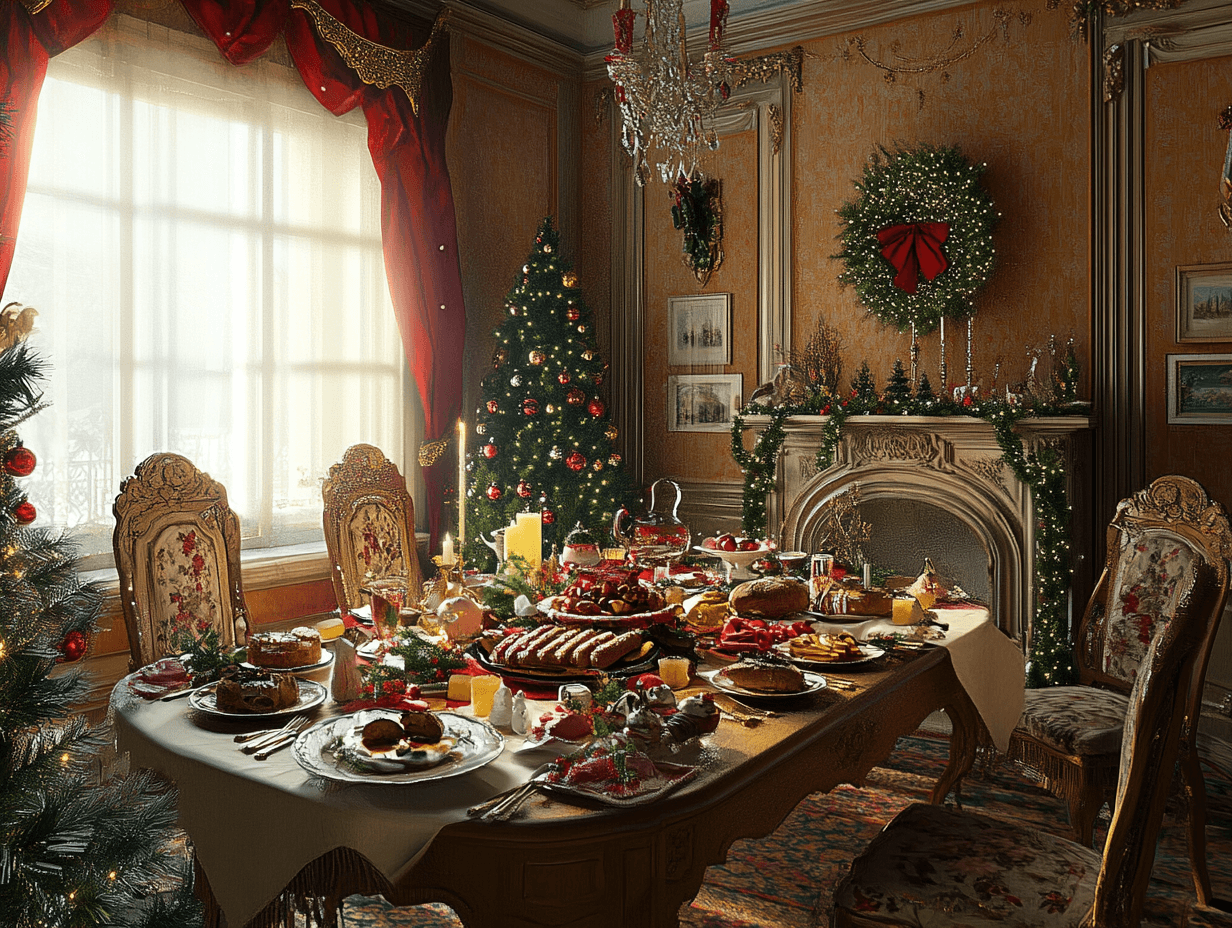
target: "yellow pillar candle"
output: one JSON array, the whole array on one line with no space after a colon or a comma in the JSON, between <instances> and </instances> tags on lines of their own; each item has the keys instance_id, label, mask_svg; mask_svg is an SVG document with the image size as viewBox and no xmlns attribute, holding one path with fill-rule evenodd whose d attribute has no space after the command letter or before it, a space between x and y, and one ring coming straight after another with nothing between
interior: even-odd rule
<instances>
[{"instance_id":1,"label":"yellow pillar candle","mask_svg":"<svg viewBox=\"0 0 1232 928\"><path fill-rule=\"evenodd\" d=\"M516 515L515 522L506 529L505 540L506 557L518 556L524 559L530 569L538 569L542 559L542 518L540 512L521 512Z\"/></svg>"}]
</instances>

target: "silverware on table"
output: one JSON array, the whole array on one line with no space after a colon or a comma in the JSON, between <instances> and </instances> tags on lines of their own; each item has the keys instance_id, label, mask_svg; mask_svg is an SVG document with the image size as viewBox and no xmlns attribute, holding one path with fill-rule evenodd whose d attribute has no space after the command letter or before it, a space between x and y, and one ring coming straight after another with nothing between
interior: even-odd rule
<instances>
[{"instance_id":1,"label":"silverware on table","mask_svg":"<svg viewBox=\"0 0 1232 928\"><path fill-rule=\"evenodd\" d=\"M235 735L233 740L237 743L243 743L258 739L262 739L285 731L299 719L293 717L285 724L278 728L259 730L247 733L239 734Z\"/></svg>"},{"instance_id":2,"label":"silverware on table","mask_svg":"<svg viewBox=\"0 0 1232 928\"><path fill-rule=\"evenodd\" d=\"M298 731L282 736L281 740L276 740L261 750L253 754L254 759L261 761L266 759L273 754L289 746L295 742L298 736Z\"/></svg>"},{"instance_id":3,"label":"silverware on table","mask_svg":"<svg viewBox=\"0 0 1232 928\"><path fill-rule=\"evenodd\" d=\"M173 701L190 695L211 685L217 681L213 681L203 685L192 687L191 686L160 697L160 701Z\"/></svg>"},{"instance_id":4,"label":"silverware on table","mask_svg":"<svg viewBox=\"0 0 1232 928\"><path fill-rule=\"evenodd\" d=\"M527 789L529 785L554 767L554 762L547 762L531 772L527 781L493 796L483 802L471 807L467 811L468 817L474 817L494 808L505 800Z\"/></svg>"},{"instance_id":5,"label":"silverware on table","mask_svg":"<svg viewBox=\"0 0 1232 928\"><path fill-rule=\"evenodd\" d=\"M288 737L293 740L303 729L308 723L307 717L301 716L291 720L284 728L245 744L240 749L243 753L250 754L259 752ZM262 759L258 753L258 759Z\"/></svg>"}]
</instances>

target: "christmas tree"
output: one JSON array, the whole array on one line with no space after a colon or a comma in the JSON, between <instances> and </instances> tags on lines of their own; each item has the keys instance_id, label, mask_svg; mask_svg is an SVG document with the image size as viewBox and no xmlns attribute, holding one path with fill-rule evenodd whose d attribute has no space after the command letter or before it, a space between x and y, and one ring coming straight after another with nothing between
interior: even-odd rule
<instances>
[{"instance_id":1,"label":"christmas tree","mask_svg":"<svg viewBox=\"0 0 1232 928\"><path fill-rule=\"evenodd\" d=\"M0 353L0 911L2 924L19 928L106 925L186 926L202 921L200 906L192 896L188 861L168 848L176 818L175 793L144 772L101 780L99 751L108 738L72 712L91 688L83 673L73 665L87 654L101 600L99 589L81 582L75 565L73 544L65 537L33 526L38 514L18 483L36 467L35 453L22 445L15 428L42 408L37 386L42 377L42 363L3 325L4 348Z\"/></svg>"},{"instance_id":2,"label":"christmas tree","mask_svg":"<svg viewBox=\"0 0 1232 928\"><path fill-rule=\"evenodd\" d=\"M917 401L920 406L926 408L931 408L936 402L937 398L933 390L929 379L927 373L922 373L917 387L916 396Z\"/></svg>"},{"instance_id":3,"label":"christmas tree","mask_svg":"<svg viewBox=\"0 0 1232 928\"><path fill-rule=\"evenodd\" d=\"M853 404L859 408L876 406L878 399L875 381L866 359L862 364L860 369L852 380L851 385L851 397Z\"/></svg>"},{"instance_id":4,"label":"christmas tree","mask_svg":"<svg viewBox=\"0 0 1232 928\"><path fill-rule=\"evenodd\" d=\"M901 360L896 360L883 397L887 412L898 412L906 408L910 404L912 397L911 385Z\"/></svg>"},{"instance_id":5,"label":"christmas tree","mask_svg":"<svg viewBox=\"0 0 1232 928\"><path fill-rule=\"evenodd\" d=\"M484 378L476 418L477 447L470 455L467 497L468 560L473 563L491 552L477 540L477 533L489 534L510 524L520 510L542 511L545 554L579 523L594 532L608 529L618 508L629 503L633 486L613 445L617 436L601 392L608 366L596 352L592 317L578 289L577 278L560 255L559 236L549 217L540 225L531 251L505 301L507 316L494 332L493 371Z\"/></svg>"}]
</instances>

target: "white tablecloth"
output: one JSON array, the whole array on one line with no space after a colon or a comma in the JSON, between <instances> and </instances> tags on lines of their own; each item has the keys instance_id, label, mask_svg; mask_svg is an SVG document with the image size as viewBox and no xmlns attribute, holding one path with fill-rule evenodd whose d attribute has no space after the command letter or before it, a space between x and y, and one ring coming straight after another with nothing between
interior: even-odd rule
<instances>
[{"instance_id":1,"label":"white tablecloth","mask_svg":"<svg viewBox=\"0 0 1232 928\"><path fill-rule=\"evenodd\" d=\"M970 697L998 749L1004 752L1008 747L1010 734L1019 721L1024 704L1025 660L1021 649L990 622L988 611L982 607L938 609L935 613L939 622L948 624L949 629L938 643L949 651L956 676ZM911 634L912 628L894 625L887 619L871 619L863 622L815 623L817 627L830 633L847 632L862 640L881 634Z\"/></svg>"},{"instance_id":2,"label":"white tablecloth","mask_svg":"<svg viewBox=\"0 0 1232 928\"><path fill-rule=\"evenodd\" d=\"M407 787L392 785L325 785L310 778L286 748L263 762L241 753L231 733L208 730L195 722L185 699L168 702L144 701L128 692L127 677L113 689L112 702L119 750L130 752L132 767L151 767L176 783L181 794L180 823L193 839L198 861L230 926L243 925L274 899L304 865L338 846L349 846L363 855L393 882L417 861L440 828L465 818L465 809L523 781L546 757L540 753L513 753L511 747L522 740L514 737L500 758L465 776ZM412 803L417 815L405 814Z\"/></svg>"},{"instance_id":3,"label":"white tablecloth","mask_svg":"<svg viewBox=\"0 0 1232 928\"><path fill-rule=\"evenodd\" d=\"M526 780L531 771L550 756L540 752L514 752L524 739L508 735L505 753L488 765L460 777L413 786L326 784L308 777L288 748L261 762L241 753L226 725L202 726L184 699L169 702L147 701L131 695L125 678L113 690L112 703L119 750L130 752L133 767L150 767L175 782L181 792L180 823L194 841L197 859L230 926L242 926L275 898L303 866L334 848L347 845L365 856L387 878L395 882L416 862L441 827L465 818L465 809ZM1021 712L1023 693L1023 657L1016 647L990 623L984 609L939 612L950 627L943 644L949 649L956 673L1001 749ZM834 626L862 637L882 631L905 631L882 620Z\"/></svg>"}]
</instances>

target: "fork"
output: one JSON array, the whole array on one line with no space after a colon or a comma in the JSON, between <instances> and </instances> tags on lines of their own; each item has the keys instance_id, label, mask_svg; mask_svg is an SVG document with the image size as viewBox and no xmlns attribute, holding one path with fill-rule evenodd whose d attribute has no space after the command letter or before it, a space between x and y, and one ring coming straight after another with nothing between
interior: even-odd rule
<instances>
[{"instance_id":1,"label":"fork","mask_svg":"<svg viewBox=\"0 0 1232 928\"><path fill-rule=\"evenodd\" d=\"M554 762L546 762L531 772L527 781L497 794L467 810L467 816L474 817L493 810L504 801L525 790L541 776L555 767Z\"/></svg>"},{"instance_id":2,"label":"fork","mask_svg":"<svg viewBox=\"0 0 1232 928\"><path fill-rule=\"evenodd\" d=\"M247 755L259 752L288 737L293 737L298 735L306 725L308 721L306 717L300 717L291 720L284 728L264 737L245 744L240 750Z\"/></svg>"},{"instance_id":3,"label":"fork","mask_svg":"<svg viewBox=\"0 0 1232 928\"><path fill-rule=\"evenodd\" d=\"M263 739L286 731L299 720L293 717L285 724L281 728L260 730L242 734L235 735L233 740L237 743L243 743L259 739Z\"/></svg>"}]
</instances>

